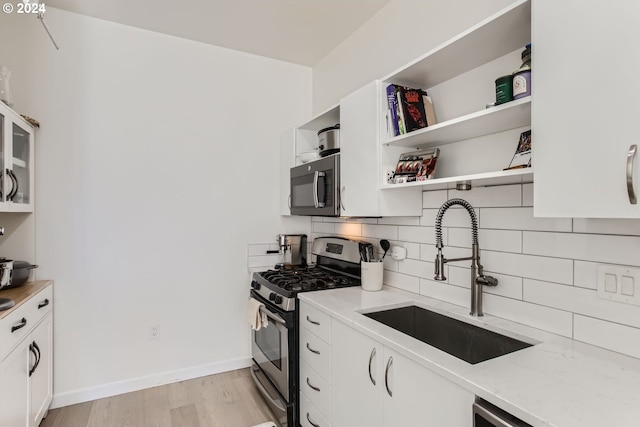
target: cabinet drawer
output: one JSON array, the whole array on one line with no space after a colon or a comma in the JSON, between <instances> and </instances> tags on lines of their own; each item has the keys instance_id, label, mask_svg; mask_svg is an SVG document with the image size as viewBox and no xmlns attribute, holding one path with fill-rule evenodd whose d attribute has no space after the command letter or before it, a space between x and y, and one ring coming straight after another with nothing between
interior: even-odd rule
<instances>
[{"instance_id":1,"label":"cabinet drawer","mask_svg":"<svg viewBox=\"0 0 640 427\"><path fill-rule=\"evenodd\" d=\"M24 337L28 335L46 314L52 309L53 295L53 287L49 286L29 299L11 313L6 317L0 320L0 360L3 360L9 353Z\"/></svg>"},{"instance_id":2,"label":"cabinet drawer","mask_svg":"<svg viewBox=\"0 0 640 427\"><path fill-rule=\"evenodd\" d=\"M328 344L303 327L300 331L299 350L301 359L305 361L312 368L321 375L323 379L329 381L331 373L331 348Z\"/></svg>"},{"instance_id":3,"label":"cabinet drawer","mask_svg":"<svg viewBox=\"0 0 640 427\"><path fill-rule=\"evenodd\" d=\"M307 329L323 340L328 344L331 344L331 323L329 315L301 301L300 306L300 323L302 327Z\"/></svg>"},{"instance_id":4,"label":"cabinet drawer","mask_svg":"<svg viewBox=\"0 0 640 427\"><path fill-rule=\"evenodd\" d=\"M331 427L327 419L323 414L323 412L314 405L315 401L312 401L303 391L300 395L300 424L304 427ZM327 402L330 402L330 391L328 390Z\"/></svg>"},{"instance_id":5,"label":"cabinet drawer","mask_svg":"<svg viewBox=\"0 0 640 427\"><path fill-rule=\"evenodd\" d=\"M305 395L321 413L325 419L330 420L331 398L331 388L328 382L322 378L319 374L303 361L300 363L300 393Z\"/></svg>"}]
</instances>

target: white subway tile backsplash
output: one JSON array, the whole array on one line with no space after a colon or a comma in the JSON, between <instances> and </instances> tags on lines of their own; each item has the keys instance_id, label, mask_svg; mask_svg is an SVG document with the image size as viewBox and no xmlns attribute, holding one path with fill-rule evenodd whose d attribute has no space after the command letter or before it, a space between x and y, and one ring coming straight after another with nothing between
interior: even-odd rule
<instances>
[{"instance_id":1,"label":"white subway tile backsplash","mask_svg":"<svg viewBox=\"0 0 640 427\"><path fill-rule=\"evenodd\" d=\"M598 298L597 291L578 287L524 279L524 300L530 302L579 314L640 328L640 307L628 304Z\"/></svg>"},{"instance_id":2,"label":"white subway tile backsplash","mask_svg":"<svg viewBox=\"0 0 640 427\"><path fill-rule=\"evenodd\" d=\"M386 218L379 218L377 221L378 224L395 225L404 225L415 226L420 225L420 217L388 217Z\"/></svg>"},{"instance_id":3,"label":"white subway tile backsplash","mask_svg":"<svg viewBox=\"0 0 640 427\"><path fill-rule=\"evenodd\" d=\"M447 201L448 197L447 190L439 190L435 191L423 191L423 208L432 208L439 209L442 204Z\"/></svg>"},{"instance_id":4,"label":"white subway tile backsplash","mask_svg":"<svg viewBox=\"0 0 640 427\"><path fill-rule=\"evenodd\" d=\"M564 233L525 232L523 236L523 253L536 254L554 257L606 263L640 266L640 236L628 236Z\"/></svg>"},{"instance_id":5,"label":"white subway tile backsplash","mask_svg":"<svg viewBox=\"0 0 640 427\"><path fill-rule=\"evenodd\" d=\"M312 222L312 231L315 232L322 233L335 234L335 228L336 224L335 223L323 222Z\"/></svg>"},{"instance_id":6,"label":"white subway tile backsplash","mask_svg":"<svg viewBox=\"0 0 640 427\"><path fill-rule=\"evenodd\" d=\"M474 188L470 191L449 190L449 198L460 198L465 200L471 204L474 208L491 207L507 207L521 206L522 200L522 185L507 185L505 186L481 187Z\"/></svg>"},{"instance_id":7,"label":"white subway tile backsplash","mask_svg":"<svg viewBox=\"0 0 640 427\"><path fill-rule=\"evenodd\" d=\"M640 219L597 219L577 218L573 220L573 231L579 233L613 234L620 235L631 235L640 236Z\"/></svg>"},{"instance_id":8,"label":"white subway tile backsplash","mask_svg":"<svg viewBox=\"0 0 640 427\"><path fill-rule=\"evenodd\" d=\"M398 236L397 240L416 243L420 243L435 244L435 227L427 227L409 226L404 227L400 227L398 231Z\"/></svg>"},{"instance_id":9,"label":"white subway tile backsplash","mask_svg":"<svg viewBox=\"0 0 640 427\"><path fill-rule=\"evenodd\" d=\"M522 232L514 230L486 230L480 229L478 235L479 245L481 250L489 250L509 252L520 253L522 246ZM448 231L448 244L452 246L471 248L472 240L470 229L450 228Z\"/></svg>"},{"instance_id":10,"label":"white subway tile backsplash","mask_svg":"<svg viewBox=\"0 0 640 427\"><path fill-rule=\"evenodd\" d=\"M395 272L385 270L383 277L383 283L389 286L415 293L419 293L420 287L420 279L417 277Z\"/></svg>"},{"instance_id":11,"label":"white subway tile backsplash","mask_svg":"<svg viewBox=\"0 0 640 427\"><path fill-rule=\"evenodd\" d=\"M574 286L582 287L589 289L597 289L597 263L592 262L578 261L574 261Z\"/></svg>"},{"instance_id":12,"label":"white subway tile backsplash","mask_svg":"<svg viewBox=\"0 0 640 427\"><path fill-rule=\"evenodd\" d=\"M567 218L535 218L533 215L533 208L529 207L523 207L519 208L485 208L481 210L480 226L484 229L501 229L524 230L556 231L559 232L571 232L571 219Z\"/></svg>"},{"instance_id":13,"label":"white subway tile backsplash","mask_svg":"<svg viewBox=\"0 0 640 427\"><path fill-rule=\"evenodd\" d=\"M605 348L635 357L640 359L640 329L575 314L574 323L574 339Z\"/></svg>"},{"instance_id":14,"label":"white subway tile backsplash","mask_svg":"<svg viewBox=\"0 0 640 427\"><path fill-rule=\"evenodd\" d=\"M339 235L344 235L355 236L359 237L362 236L362 224L353 222L347 222L343 223L335 223L335 233Z\"/></svg>"},{"instance_id":15,"label":"white subway tile backsplash","mask_svg":"<svg viewBox=\"0 0 640 427\"><path fill-rule=\"evenodd\" d=\"M518 300L512 299L490 294L483 295L484 311L485 313L510 320L567 337L572 337L573 322L572 313L547 307Z\"/></svg>"},{"instance_id":16,"label":"white subway tile backsplash","mask_svg":"<svg viewBox=\"0 0 640 427\"><path fill-rule=\"evenodd\" d=\"M559 283L568 284L573 284L573 261L568 259L563 259L502 252L482 251L481 256L483 266L488 270L494 271L498 273Z\"/></svg>"},{"instance_id":17,"label":"white subway tile backsplash","mask_svg":"<svg viewBox=\"0 0 640 427\"><path fill-rule=\"evenodd\" d=\"M382 225L362 224L362 236L364 237L380 239L394 240L398 240L398 226L386 225Z\"/></svg>"},{"instance_id":18,"label":"white subway tile backsplash","mask_svg":"<svg viewBox=\"0 0 640 427\"><path fill-rule=\"evenodd\" d=\"M537 218L533 216L533 184L489 187L478 187L466 192L451 190L423 191L423 215L418 218L312 218L312 237L338 234L371 241L380 255L379 239L384 238L407 249L407 260L394 261L388 253L385 262L384 283L390 286L468 307L470 303L470 261L454 262L445 265L446 282L433 281L433 262L437 253L435 245L435 220L439 209L446 200L457 197L467 200L472 205L479 220L479 238L482 264L487 274L498 278L498 287L484 289L484 312L634 356L640 358L640 308L640 307L599 299L596 294L597 264L602 263L640 267L640 220L573 219L569 218ZM469 216L465 209L454 205L443 218L443 254L449 259L470 256L471 237ZM248 245L249 265L273 266L278 257L266 257L264 253L271 245Z\"/></svg>"},{"instance_id":19,"label":"white subway tile backsplash","mask_svg":"<svg viewBox=\"0 0 640 427\"><path fill-rule=\"evenodd\" d=\"M451 285L444 282L440 282L426 279L420 279L420 294L426 296L434 298L464 307L470 305L470 297L469 290L461 287Z\"/></svg>"}]
</instances>

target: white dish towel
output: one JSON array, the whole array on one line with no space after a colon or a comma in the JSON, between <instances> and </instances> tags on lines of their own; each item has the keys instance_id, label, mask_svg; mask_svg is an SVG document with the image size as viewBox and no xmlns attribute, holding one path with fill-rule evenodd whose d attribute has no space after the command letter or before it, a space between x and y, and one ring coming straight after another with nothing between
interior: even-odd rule
<instances>
[{"instance_id":1,"label":"white dish towel","mask_svg":"<svg viewBox=\"0 0 640 427\"><path fill-rule=\"evenodd\" d=\"M265 305L254 298L250 298L248 302L247 317L248 322L253 330L259 330L263 327L268 327L268 322L266 314L259 309Z\"/></svg>"}]
</instances>

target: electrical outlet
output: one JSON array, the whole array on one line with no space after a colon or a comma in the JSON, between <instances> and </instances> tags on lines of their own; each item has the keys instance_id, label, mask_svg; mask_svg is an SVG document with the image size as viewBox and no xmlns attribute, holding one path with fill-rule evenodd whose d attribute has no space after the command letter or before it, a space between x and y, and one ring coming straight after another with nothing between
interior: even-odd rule
<instances>
[{"instance_id":1,"label":"electrical outlet","mask_svg":"<svg viewBox=\"0 0 640 427\"><path fill-rule=\"evenodd\" d=\"M640 305L640 269L636 268L612 265L599 264L597 267L597 293L599 298L636 305Z\"/></svg>"},{"instance_id":2,"label":"electrical outlet","mask_svg":"<svg viewBox=\"0 0 640 427\"><path fill-rule=\"evenodd\" d=\"M398 246L393 246L391 249L391 257L395 260L403 260L407 257L407 253L406 248Z\"/></svg>"},{"instance_id":3,"label":"electrical outlet","mask_svg":"<svg viewBox=\"0 0 640 427\"><path fill-rule=\"evenodd\" d=\"M149 327L149 338L150 340L154 340L159 338L159 325L153 325Z\"/></svg>"}]
</instances>

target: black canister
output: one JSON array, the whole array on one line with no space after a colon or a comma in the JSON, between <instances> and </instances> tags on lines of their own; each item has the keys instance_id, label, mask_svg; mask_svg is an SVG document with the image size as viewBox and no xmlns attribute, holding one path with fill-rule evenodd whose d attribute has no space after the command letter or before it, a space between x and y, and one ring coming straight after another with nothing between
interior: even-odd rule
<instances>
[{"instance_id":1,"label":"black canister","mask_svg":"<svg viewBox=\"0 0 640 427\"><path fill-rule=\"evenodd\" d=\"M497 105L511 101L513 98L513 75L511 74L500 77L495 81L496 91L496 105Z\"/></svg>"}]
</instances>

